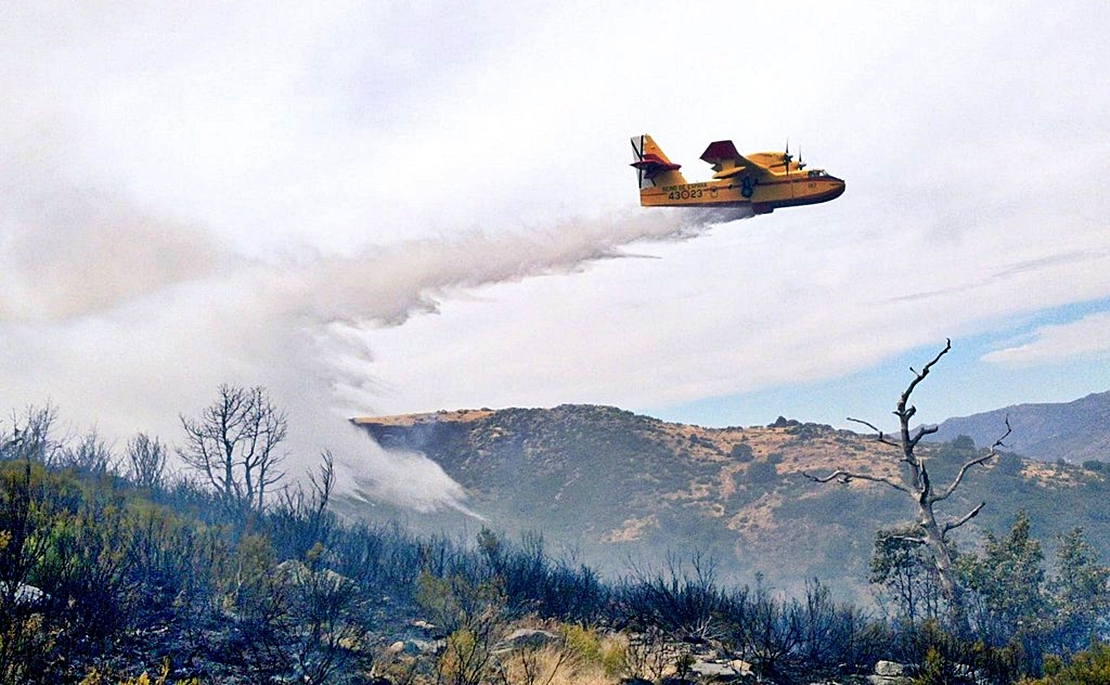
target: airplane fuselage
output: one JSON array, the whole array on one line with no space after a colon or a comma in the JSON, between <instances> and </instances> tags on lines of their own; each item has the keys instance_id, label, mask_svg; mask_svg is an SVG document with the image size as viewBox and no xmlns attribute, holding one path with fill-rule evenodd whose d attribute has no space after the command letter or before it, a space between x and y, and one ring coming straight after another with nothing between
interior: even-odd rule
<instances>
[{"instance_id":1,"label":"airplane fuselage","mask_svg":"<svg viewBox=\"0 0 1110 685\"><path fill-rule=\"evenodd\" d=\"M845 181L821 171L793 170L789 173L776 174L770 179L761 179L753 182L748 179L727 178L700 182L647 187L640 190L641 206L714 207L743 206L750 205L757 214L768 213L777 208L822 203L838 198L845 191Z\"/></svg>"}]
</instances>

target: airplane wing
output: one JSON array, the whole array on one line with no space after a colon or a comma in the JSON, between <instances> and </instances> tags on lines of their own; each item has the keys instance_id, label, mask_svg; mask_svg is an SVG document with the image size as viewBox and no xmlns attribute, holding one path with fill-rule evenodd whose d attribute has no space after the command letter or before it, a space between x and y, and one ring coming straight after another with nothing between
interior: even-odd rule
<instances>
[{"instance_id":1,"label":"airplane wing","mask_svg":"<svg viewBox=\"0 0 1110 685\"><path fill-rule=\"evenodd\" d=\"M713 178L720 179L735 177L749 177L753 180L773 175L768 169L739 154L731 140L711 142L701 157L702 160L712 165L715 172Z\"/></svg>"}]
</instances>

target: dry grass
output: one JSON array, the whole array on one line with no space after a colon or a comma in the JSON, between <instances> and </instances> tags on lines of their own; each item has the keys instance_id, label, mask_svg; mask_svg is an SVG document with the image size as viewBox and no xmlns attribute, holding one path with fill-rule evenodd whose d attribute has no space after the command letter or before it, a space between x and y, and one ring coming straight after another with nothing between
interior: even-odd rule
<instances>
[{"instance_id":1,"label":"dry grass","mask_svg":"<svg viewBox=\"0 0 1110 685\"><path fill-rule=\"evenodd\" d=\"M586 659L564 647L546 646L538 649L515 651L502 660L501 673L507 685L616 685L619 681L619 677L607 674L604 666L600 662Z\"/></svg>"},{"instance_id":2,"label":"dry grass","mask_svg":"<svg viewBox=\"0 0 1110 685\"><path fill-rule=\"evenodd\" d=\"M493 657L481 675L481 682L493 685L617 685L628 672L628 638L620 634L600 634L595 630L538 619L532 616L507 624L502 632L507 635L519 628L541 630L559 635L559 639L541 646L524 646L505 651L494 646ZM453 682L452 671L442 669L445 654L433 655L405 656L395 650L383 649L375 659L374 673L400 685L440 685ZM436 661L441 668L436 669Z\"/></svg>"},{"instance_id":3,"label":"dry grass","mask_svg":"<svg viewBox=\"0 0 1110 685\"><path fill-rule=\"evenodd\" d=\"M1081 481L1077 478L1074 471L1060 467L1055 464L1027 461L1023 466L1021 473L1024 480L1035 482L1038 486L1055 488L1074 487L1081 485Z\"/></svg>"}]
</instances>

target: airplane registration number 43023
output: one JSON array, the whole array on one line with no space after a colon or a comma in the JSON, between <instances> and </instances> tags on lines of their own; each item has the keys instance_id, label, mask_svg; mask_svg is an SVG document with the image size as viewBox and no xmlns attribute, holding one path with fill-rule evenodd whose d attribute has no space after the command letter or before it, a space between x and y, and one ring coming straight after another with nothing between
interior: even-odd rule
<instances>
[{"instance_id":1,"label":"airplane registration number 43023","mask_svg":"<svg viewBox=\"0 0 1110 685\"><path fill-rule=\"evenodd\" d=\"M690 199L694 199L701 198L705 190L701 189L685 190L674 190L669 192L667 196L669 200Z\"/></svg>"}]
</instances>

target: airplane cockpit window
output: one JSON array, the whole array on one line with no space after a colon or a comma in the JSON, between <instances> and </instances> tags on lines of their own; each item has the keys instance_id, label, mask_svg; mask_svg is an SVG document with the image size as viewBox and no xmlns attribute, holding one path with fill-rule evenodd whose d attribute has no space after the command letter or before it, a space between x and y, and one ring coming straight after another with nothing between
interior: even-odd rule
<instances>
[{"instance_id":1,"label":"airplane cockpit window","mask_svg":"<svg viewBox=\"0 0 1110 685\"><path fill-rule=\"evenodd\" d=\"M812 170L808 172L808 178L813 178L822 177L827 175L824 170Z\"/></svg>"}]
</instances>

